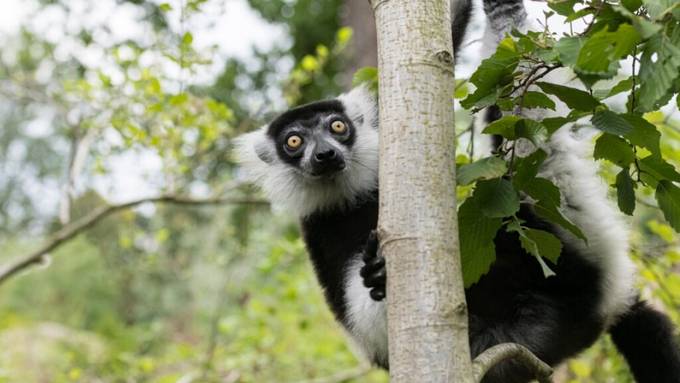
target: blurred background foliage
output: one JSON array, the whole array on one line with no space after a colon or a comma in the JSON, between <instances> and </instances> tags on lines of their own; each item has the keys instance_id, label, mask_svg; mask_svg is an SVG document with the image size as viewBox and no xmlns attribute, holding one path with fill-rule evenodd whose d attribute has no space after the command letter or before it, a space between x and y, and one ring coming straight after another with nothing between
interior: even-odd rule
<instances>
[{"instance_id":1,"label":"blurred background foliage","mask_svg":"<svg viewBox=\"0 0 680 383\"><path fill-rule=\"evenodd\" d=\"M100 207L141 197L165 194L203 198L212 196L257 197L256 191L241 186L230 150L231 138L258 126L281 109L337 94L349 86L361 52L375 44L351 29L367 11L366 1L314 0L241 0L242 7L273 28L272 43L266 48L255 46L243 57L220 54L219 47L199 43L210 30L202 25L218 22L229 9L219 0L146 1L142 0L33 0L0 6L21 8L19 27L0 33L0 268L37 248L49 235ZM386 382L386 373L367 368L348 343L323 302L293 218L259 205L210 205L144 204L109 216L53 252L41 265L0 284L0 382ZM655 208L637 210L634 222L635 258L641 268L643 293L680 323L680 274L680 238L664 222ZM561 382L632 382L610 342L604 340L559 371ZM680 166L680 125L669 110L647 116L662 130L664 155ZM457 112L459 130L463 136L471 116ZM223 45L244 38L253 30L243 30L241 35L221 36ZM468 143L462 135L459 162L469 161ZM127 15L127 25L113 22L120 13ZM614 173L604 166L603 175L613 182ZM463 82L455 97L467 95ZM640 202L652 205L652 197Z\"/></svg>"}]
</instances>

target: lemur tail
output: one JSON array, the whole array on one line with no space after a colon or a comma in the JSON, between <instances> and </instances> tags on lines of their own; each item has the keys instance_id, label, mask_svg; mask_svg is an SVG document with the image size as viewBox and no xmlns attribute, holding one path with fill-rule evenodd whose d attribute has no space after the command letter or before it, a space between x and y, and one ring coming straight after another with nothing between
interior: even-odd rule
<instances>
[{"instance_id":1,"label":"lemur tail","mask_svg":"<svg viewBox=\"0 0 680 383\"><path fill-rule=\"evenodd\" d=\"M451 0L452 29L452 33L454 52L456 55L459 50L461 44L465 36L467 27L469 23L472 11L472 0Z\"/></svg>"},{"instance_id":2,"label":"lemur tail","mask_svg":"<svg viewBox=\"0 0 680 383\"><path fill-rule=\"evenodd\" d=\"M680 383L680 351L674 340L671 322L667 316L651 308L643 301L639 301L631 307L629 311L619 319L617 323L610 329L610 333L617 348L624 356L635 378L637 383Z\"/></svg>"}]
</instances>

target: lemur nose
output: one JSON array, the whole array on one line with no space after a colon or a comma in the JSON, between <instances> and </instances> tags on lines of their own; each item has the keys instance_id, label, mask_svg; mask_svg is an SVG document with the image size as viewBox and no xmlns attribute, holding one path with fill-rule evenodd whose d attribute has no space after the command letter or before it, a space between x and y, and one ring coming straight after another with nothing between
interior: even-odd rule
<instances>
[{"instance_id":1,"label":"lemur nose","mask_svg":"<svg viewBox=\"0 0 680 383\"><path fill-rule=\"evenodd\" d=\"M331 160L335 158L336 157L336 153L334 149L329 149L324 151L318 152L314 156L317 161L322 162L326 161L327 160Z\"/></svg>"}]
</instances>

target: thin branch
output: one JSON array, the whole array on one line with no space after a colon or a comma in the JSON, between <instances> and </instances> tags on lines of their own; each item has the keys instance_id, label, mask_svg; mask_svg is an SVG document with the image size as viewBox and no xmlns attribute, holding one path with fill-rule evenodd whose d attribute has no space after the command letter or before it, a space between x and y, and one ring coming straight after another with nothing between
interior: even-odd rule
<instances>
[{"instance_id":1,"label":"thin branch","mask_svg":"<svg viewBox=\"0 0 680 383\"><path fill-rule=\"evenodd\" d=\"M96 209L77 220L63 227L54 234L52 238L35 251L26 256L21 257L5 266L0 268L0 284L17 273L33 265L39 264L43 262L46 255L74 237L89 229L104 218L116 212L132 208L145 203L163 203L186 206L216 205L227 204L244 204L265 205L269 203L263 199L241 198L213 197L201 199L171 195L162 195L160 196L143 198L119 204L103 206Z\"/></svg>"},{"instance_id":2,"label":"thin branch","mask_svg":"<svg viewBox=\"0 0 680 383\"><path fill-rule=\"evenodd\" d=\"M325 377L307 380L298 382L299 383L339 383L347 381L351 379L356 379L361 377L369 373L373 368L369 365L362 365L354 369L343 371L333 375Z\"/></svg>"},{"instance_id":3,"label":"thin branch","mask_svg":"<svg viewBox=\"0 0 680 383\"><path fill-rule=\"evenodd\" d=\"M540 383L551 383L551 378L553 371L551 367L536 357L533 353L523 346L515 343L504 343L492 347L486 350L474 359L473 364L474 381L481 382L484 376L492 367L505 360L512 359L531 370L536 380Z\"/></svg>"}]
</instances>

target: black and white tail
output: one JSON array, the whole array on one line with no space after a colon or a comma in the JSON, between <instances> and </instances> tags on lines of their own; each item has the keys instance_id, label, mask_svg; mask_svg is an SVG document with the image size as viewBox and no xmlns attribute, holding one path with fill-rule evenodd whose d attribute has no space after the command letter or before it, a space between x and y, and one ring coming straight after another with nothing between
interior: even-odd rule
<instances>
[{"instance_id":1,"label":"black and white tail","mask_svg":"<svg viewBox=\"0 0 680 383\"><path fill-rule=\"evenodd\" d=\"M673 328L669 319L663 314L650 307L644 302L638 302L611 327L610 333L617 348L623 355L638 383L680 383L680 351L674 339Z\"/></svg>"}]
</instances>

